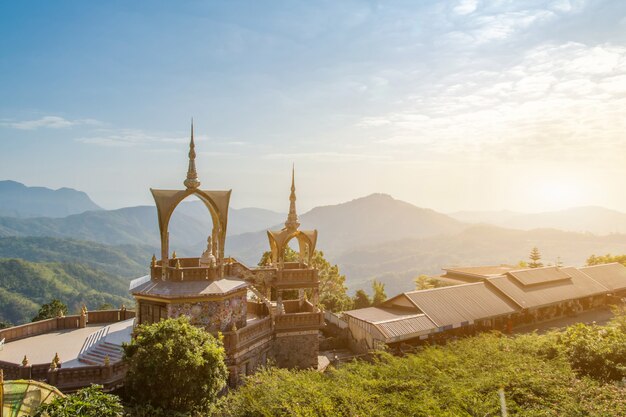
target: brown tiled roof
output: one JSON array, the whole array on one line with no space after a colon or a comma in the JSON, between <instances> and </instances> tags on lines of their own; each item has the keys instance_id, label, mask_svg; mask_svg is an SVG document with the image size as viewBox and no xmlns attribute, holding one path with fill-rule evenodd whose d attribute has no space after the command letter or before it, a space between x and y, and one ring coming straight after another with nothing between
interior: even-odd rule
<instances>
[{"instance_id":1,"label":"brown tiled roof","mask_svg":"<svg viewBox=\"0 0 626 417\"><path fill-rule=\"evenodd\" d=\"M606 293L607 289L594 280L584 276L575 268L570 267L566 268L560 268L560 271L568 276L568 279L549 280L537 284L535 280L528 280L533 284L526 285L509 275L498 277L489 278L487 282L495 287L511 299L522 308L532 308L545 306L568 300L572 300L598 294ZM557 276L563 276L562 273Z\"/></svg>"},{"instance_id":2,"label":"brown tiled roof","mask_svg":"<svg viewBox=\"0 0 626 417\"><path fill-rule=\"evenodd\" d=\"M213 281L204 280L200 281L184 281L180 282L164 281L149 281L138 286L132 289L133 295L141 295L156 296L166 298L176 298L192 296L200 297L216 295L221 295L238 290L242 288L246 288L248 284L244 280L229 277Z\"/></svg>"},{"instance_id":3,"label":"brown tiled roof","mask_svg":"<svg viewBox=\"0 0 626 417\"><path fill-rule=\"evenodd\" d=\"M562 280L570 279L570 275L564 270L567 268L560 268L554 266L550 267L534 268L511 271L507 273L524 285L533 285Z\"/></svg>"},{"instance_id":4,"label":"brown tiled roof","mask_svg":"<svg viewBox=\"0 0 626 417\"><path fill-rule=\"evenodd\" d=\"M404 294L424 313L436 324L440 327L470 323L480 320L512 313L516 311L515 306L511 303L498 295L481 282L427 290L408 292Z\"/></svg>"},{"instance_id":5,"label":"brown tiled roof","mask_svg":"<svg viewBox=\"0 0 626 417\"><path fill-rule=\"evenodd\" d=\"M610 290L613 291L626 289L626 267L619 263L613 263L607 264L579 268L580 271L597 281Z\"/></svg>"}]
</instances>

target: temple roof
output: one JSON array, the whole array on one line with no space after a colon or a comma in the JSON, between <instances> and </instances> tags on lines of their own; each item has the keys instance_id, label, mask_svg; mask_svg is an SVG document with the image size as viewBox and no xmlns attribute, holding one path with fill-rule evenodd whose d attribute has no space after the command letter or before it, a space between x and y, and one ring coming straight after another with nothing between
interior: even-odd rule
<instances>
[{"instance_id":1,"label":"temple roof","mask_svg":"<svg viewBox=\"0 0 626 417\"><path fill-rule=\"evenodd\" d=\"M132 290L133 295L157 296L163 298L201 297L206 296L223 295L248 287L248 282L234 277L226 277L221 279L213 281L204 280L200 281L183 281L179 282L165 281L150 281L139 285Z\"/></svg>"}]
</instances>

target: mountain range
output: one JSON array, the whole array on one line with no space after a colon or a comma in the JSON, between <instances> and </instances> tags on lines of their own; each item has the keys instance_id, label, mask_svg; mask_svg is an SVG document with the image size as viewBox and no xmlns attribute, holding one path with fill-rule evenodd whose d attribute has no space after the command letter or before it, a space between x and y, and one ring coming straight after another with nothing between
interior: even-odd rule
<instances>
[{"instance_id":1,"label":"mountain range","mask_svg":"<svg viewBox=\"0 0 626 417\"><path fill-rule=\"evenodd\" d=\"M64 217L69 215L76 214L91 210L103 210L99 206L92 201L86 193L69 188L62 188L55 190L43 187L28 187L21 183L9 180L0 181L0 216L23 218L36 217Z\"/></svg>"},{"instance_id":2,"label":"mountain range","mask_svg":"<svg viewBox=\"0 0 626 417\"><path fill-rule=\"evenodd\" d=\"M626 222L626 214L598 207L584 207L550 213L527 214L511 212L461 212L448 215L412 205L383 194L374 194L340 204L317 207L300 215L301 229L316 228L319 232L318 248L347 275L347 284L350 289L367 288L374 278L384 282L390 295L413 288L412 279L421 273L436 274L444 266L515 263L525 259L533 246L539 246L546 263L556 263L558 258L566 264L582 265L590 254L626 253ZM59 218L47 217L0 217L0 257L21 258L34 262L77 262L125 278L145 273L151 253L158 253L159 239L155 206L139 206L112 210L92 210ZM282 229L286 214L257 208L230 209L226 253L250 265L256 264L268 246L265 229ZM200 201L184 202L172 216L170 247L182 256L198 256L205 246L205 240L211 228L210 217Z\"/></svg>"}]
</instances>

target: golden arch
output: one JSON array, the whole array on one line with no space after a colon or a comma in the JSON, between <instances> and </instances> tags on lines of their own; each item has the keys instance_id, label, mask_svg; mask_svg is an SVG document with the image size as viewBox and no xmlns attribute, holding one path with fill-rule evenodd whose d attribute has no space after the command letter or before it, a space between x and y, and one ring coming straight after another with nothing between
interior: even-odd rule
<instances>
[{"instance_id":1,"label":"golden arch","mask_svg":"<svg viewBox=\"0 0 626 417\"><path fill-rule=\"evenodd\" d=\"M284 263L284 257L285 251L290 241L294 238L298 239L300 263L305 262L305 256L306 258L306 262L309 266L311 263L317 240L317 230L308 231L292 230L286 228L279 231L267 231L272 257L272 264L282 267Z\"/></svg>"},{"instance_id":2,"label":"golden arch","mask_svg":"<svg viewBox=\"0 0 626 417\"><path fill-rule=\"evenodd\" d=\"M212 234L213 248L213 252L220 263L223 258L228 216L228 209L231 191L210 191L193 188L183 190L164 190L150 189L156 203L161 241L161 259L166 266L169 256L169 222L174 211L179 204L186 198L191 195L195 195L205 204L211 215L213 226Z\"/></svg>"}]
</instances>

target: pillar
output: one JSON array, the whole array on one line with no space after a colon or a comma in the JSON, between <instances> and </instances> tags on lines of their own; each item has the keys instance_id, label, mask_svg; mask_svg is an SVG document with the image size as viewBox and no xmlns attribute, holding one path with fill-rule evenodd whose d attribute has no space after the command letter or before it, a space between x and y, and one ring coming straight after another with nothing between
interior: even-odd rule
<instances>
[{"instance_id":1,"label":"pillar","mask_svg":"<svg viewBox=\"0 0 626 417\"><path fill-rule=\"evenodd\" d=\"M282 314L283 308L283 298L282 300L283 290L278 289L280 290L277 290L277 310L278 314Z\"/></svg>"}]
</instances>

